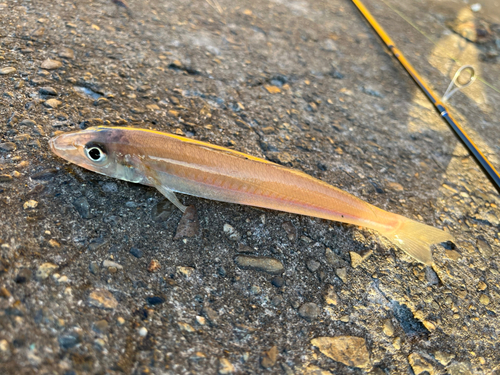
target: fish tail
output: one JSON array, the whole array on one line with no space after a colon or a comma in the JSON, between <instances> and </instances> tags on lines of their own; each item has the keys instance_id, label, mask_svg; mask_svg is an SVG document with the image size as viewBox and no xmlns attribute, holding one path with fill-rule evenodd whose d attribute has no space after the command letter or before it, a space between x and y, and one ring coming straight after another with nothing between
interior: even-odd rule
<instances>
[{"instance_id":1,"label":"fish tail","mask_svg":"<svg viewBox=\"0 0 500 375\"><path fill-rule=\"evenodd\" d=\"M449 233L431 226L417 222L413 220L398 215L401 223L398 229L388 233L382 233L398 247L417 260L427 265L432 265L433 260L430 246L433 244L449 241L454 241L454 237Z\"/></svg>"}]
</instances>

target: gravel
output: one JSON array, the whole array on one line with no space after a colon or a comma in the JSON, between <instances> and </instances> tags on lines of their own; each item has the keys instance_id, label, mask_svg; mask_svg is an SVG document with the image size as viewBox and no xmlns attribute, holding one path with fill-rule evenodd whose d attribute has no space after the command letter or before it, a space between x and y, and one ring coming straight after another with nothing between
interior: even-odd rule
<instances>
[{"instance_id":1,"label":"gravel","mask_svg":"<svg viewBox=\"0 0 500 375\"><path fill-rule=\"evenodd\" d=\"M50 1L0 2L0 128L0 366L2 374L61 373L128 373L271 374L494 373L500 366L497 347L500 340L500 197L400 66L386 54L379 41L348 1L207 1L129 2L129 8L117 8L112 1L78 2L77 7L60 0ZM47 141L56 134L102 125L150 128L238 150L303 171L382 208L451 231L457 242L433 246L434 266L419 265L374 231L325 220L178 195L188 209L184 215L152 187L120 181L73 166L51 153ZM437 5L430 0L399 2L398 9L436 38L434 46L383 5L367 0L366 4L433 88L442 93L457 67L442 56L465 56L491 85L500 74L497 43L500 14L494 0L485 0L472 25L487 26L484 44L469 43L446 25L467 6L456 0ZM478 81L450 98L451 110L497 167L500 94Z\"/></svg>"}]
</instances>

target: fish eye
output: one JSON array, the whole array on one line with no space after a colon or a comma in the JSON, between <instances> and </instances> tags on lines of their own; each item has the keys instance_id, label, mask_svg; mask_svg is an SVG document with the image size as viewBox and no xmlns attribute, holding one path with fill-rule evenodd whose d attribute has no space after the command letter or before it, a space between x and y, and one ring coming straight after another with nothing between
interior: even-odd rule
<instances>
[{"instance_id":1,"label":"fish eye","mask_svg":"<svg viewBox=\"0 0 500 375\"><path fill-rule=\"evenodd\" d=\"M85 150L86 155L91 161L96 162L98 163L103 161L107 158L105 153L100 147L96 146L91 146L93 147L86 147Z\"/></svg>"}]
</instances>

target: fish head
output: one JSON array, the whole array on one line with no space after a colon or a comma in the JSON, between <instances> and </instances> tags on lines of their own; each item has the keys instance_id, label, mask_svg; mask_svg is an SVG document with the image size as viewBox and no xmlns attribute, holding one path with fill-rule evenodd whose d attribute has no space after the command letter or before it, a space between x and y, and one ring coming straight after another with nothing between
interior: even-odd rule
<instances>
[{"instance_id":1,"label":"fish head","mask_svg":"<svg viewBox=\"0 0 500 375\"><path fill-rule=\"evenodd\" d=\"M94 127L80 131L62 134L52 138L49 142L52 151L60 157L83 168L108 176L132 182L148 184L142 168L137 147L132 144L127 136L127 130L123 128L101 127Z\"/></svg>"}]
</instances>

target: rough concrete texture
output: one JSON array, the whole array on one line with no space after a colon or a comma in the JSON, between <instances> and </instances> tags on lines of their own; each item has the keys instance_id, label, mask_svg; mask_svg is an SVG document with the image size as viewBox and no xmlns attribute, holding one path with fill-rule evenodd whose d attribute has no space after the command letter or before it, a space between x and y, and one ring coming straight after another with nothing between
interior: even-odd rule
<instances>
[{"instance_id":1,"label":"rough concrete texture","mask_svg":"<svg viewBox=\"0 0 500 375\"><path fill-rule=\"evenodd\" d=\"M254 0L130 1L128 9L104 0L61 1L5 0L0 5L0 374L82 374L86 373L183 374L349 374L372 373L486 374L499 372L500 312L500 200L497 193L412 81L385 49L349 1ZM52 135L98 124L111 124L169 131L250 153L306 172L385 209L452 231L457 243L435 246L433 268L418 264L373 231L334 222L181 196L182 203L193 206L185 219L154 189L107 178L66 163L50 152L47 141ZM433 39L434 45L378 0L366 3L433 88L443 93L457 66L447 55L475 65L487 82L498 85L499 10L494 1L482 2L482 10L472 15L488 25L491 39L480 45L466 40L447 27L467 5L460 0L390 2ZM479 81L450 100L452 111L498 167L500 94Z\"/></svg>"}]
</instances>

